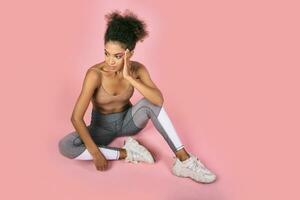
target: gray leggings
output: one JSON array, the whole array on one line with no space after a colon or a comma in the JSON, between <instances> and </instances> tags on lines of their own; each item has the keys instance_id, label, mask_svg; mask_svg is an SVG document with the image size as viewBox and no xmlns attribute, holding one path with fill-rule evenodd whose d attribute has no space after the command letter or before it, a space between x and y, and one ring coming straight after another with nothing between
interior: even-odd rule
<instances>
[{"instance_id":1,"label":"gray leggings","mask_svg":"<svg viewBox=\"0 0 300 200\"><path fill-rule=\"evenodd\" d=\"M109 144L117 137L134 135L140 132L147 124L150 118L155 127L165 140L174 153L184 147L174 127L163 106L157 106L145 98L141 98L135 105L131 105L125 110L121 112L106 114L100 113L93 109L91 117L91 123L87 127L92 138L101 151L107 155L114 155L115 151L117 156L105 156L111 160L118 159L119 155L119 148L107 146ZM89 154L83 142L78 133L75 131L68 134L59 141L59 152L64 156L71 159L81 158L84 159L84 154Z\"/></svg>"}]
</instances>

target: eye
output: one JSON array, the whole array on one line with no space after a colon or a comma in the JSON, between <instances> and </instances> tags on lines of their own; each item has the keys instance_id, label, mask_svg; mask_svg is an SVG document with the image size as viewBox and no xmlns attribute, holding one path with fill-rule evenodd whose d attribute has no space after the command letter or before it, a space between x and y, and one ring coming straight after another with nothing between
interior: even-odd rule
<instances>
[{"instance_id":1,"label":"eye","mask_svg":"<svg viewBox=\"0 0 300 200\"><path fill-rule=\"evenodd\" d=\"M116 56L117 59L121 59L123 57L121 56Z\"/></svg>"}]
</instances>

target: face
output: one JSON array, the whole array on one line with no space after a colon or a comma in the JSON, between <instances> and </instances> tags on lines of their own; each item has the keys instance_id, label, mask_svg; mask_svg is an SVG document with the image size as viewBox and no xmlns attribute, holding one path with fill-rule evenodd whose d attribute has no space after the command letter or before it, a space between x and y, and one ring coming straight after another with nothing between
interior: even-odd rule
<instances>
[{"instance_id":1,"label":"face","mask_svg":"<svg viewBox=\"0 0 300 200\"><path fill-rule=\"evenodd\" d=\"M105 45L104 51L105 57L105 62L107 66L107 69L105 70L112 71L118 71L123 69L124 60L125 56L125 50L127 50L123 48L119 42L113 41L108 41Z\"/></svg>"}]
</instances>

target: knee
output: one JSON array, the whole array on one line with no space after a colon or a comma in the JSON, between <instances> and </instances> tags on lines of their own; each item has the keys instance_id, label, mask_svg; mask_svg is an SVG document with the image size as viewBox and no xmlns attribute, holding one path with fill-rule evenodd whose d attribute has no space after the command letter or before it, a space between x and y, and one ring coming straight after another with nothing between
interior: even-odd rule
<instances>
[{"instance_id":1,"label":"knee","mask_svg":"<svg viewBox=\"0 0 300 200\"><path fill-rule=\"evenodd\" d=\"M143 97L140 101L141 101L141 103L143 106L154 107L158 108L162 107L163 103L159 104L161 105L154 104L147 99L148 98Z\"/></svg>"},{"instance_id":2,"label":"knee","mask_svg":"<svg viewBox=\"0 0 300 200\"><path fill-rule=\"evenodd\" d=\"M69 136L67 136L59 140L58 145L58 147L59 153L65 157L72 159L76 157L81 152L83 148L82 145L76 145L76 137L75 139Z\"/></svg>"},{"instance_id":3,"label":"knee","mask_svg":"<svg viewBox=\"0 0 300 200\"><path fill-rule=\"evenodd\" d=\"M145 115L149 117L148 118L153 114L155 114L157 116L162 108L162 106L159 106L154 104L144 97L144 98L141 99L134 105L133 112L134 113L138 111L141 113L147 114Z\"/></svg>"},{"instance_id":4,"label":"knee","mask_svg":"<svg viewBox=\"0 0 300 200\"><path fill-rule=\"evenodd\" d=\"M70 154L68 153L69 149L70 149L68 144L65 138L63 138L59 140L58 147L59 153L65 157L70 158Z\"/></svg>"}]
</instances>

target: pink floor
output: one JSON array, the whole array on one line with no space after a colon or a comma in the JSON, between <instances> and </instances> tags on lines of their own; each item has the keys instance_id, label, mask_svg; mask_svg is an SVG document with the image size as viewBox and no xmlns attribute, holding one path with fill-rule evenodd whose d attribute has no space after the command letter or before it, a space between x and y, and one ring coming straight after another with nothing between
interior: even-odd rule
<instances>
[{"instance_id":1,"label":"pink floor","mask_svg":"<svg viewBox=\"0 0 300 200\"><path fill-rule=\"evenodd\" d=\"M299 24L299 2L290 0L284 1L175 1L136 1L132 0L116 1L60 1L56 0L46 1L29 0L16 3L12 1L1 2L0 11L1 33L0 42L1 140L1 199L25 200L113 200L117 199L190 200L266 200L299 199L299 135L300 131L299 58L300 35ZM198 156L219 177L215 183L206 185L197 183L189 179L176 177L171 172L173 153L150 121L147 126L136 138L154 152L157 161L154 165L126 163L122 161L111 161L106 172L97 171L92 161L77 161L64 158L58 151L58 141L74 129L69 119L80 91L85 72L91 66L103 60L103 38L105 27L104 14L114 9L124 10L130 8L146 21L149 27L150 37L137 44L133 59L142 62L148 69L153 80L161 90L165 99L165 108L188 151ZM121 147L125 138L117 138L111 145ZM91 104L85 117L86 124L90 123ZM136 102L141 96L136 89L132 102Z\"/></svg>"}]
</instances>

